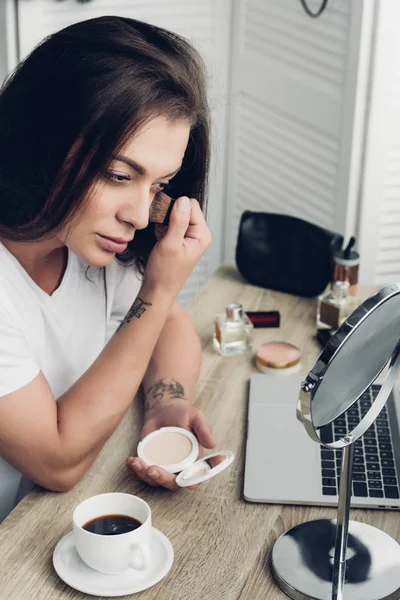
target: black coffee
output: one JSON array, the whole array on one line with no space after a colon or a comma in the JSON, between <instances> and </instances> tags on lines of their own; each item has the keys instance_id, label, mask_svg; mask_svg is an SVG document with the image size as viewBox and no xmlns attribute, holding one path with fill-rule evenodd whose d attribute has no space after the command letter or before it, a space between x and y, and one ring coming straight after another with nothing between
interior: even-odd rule
<instances>
[{"instance_id":1,"label":"black coffee","mask_svg":"<svg viewBox=\"0 0 400 600\"><path fill-rule=\"evenodd\" d=\"M83 525L82 528L89 532L101 535L117 535L127 533L139 528L142 524L140 521L130 516L119 514L110 514L94 518Z\"/></svg>"}]
</instances>

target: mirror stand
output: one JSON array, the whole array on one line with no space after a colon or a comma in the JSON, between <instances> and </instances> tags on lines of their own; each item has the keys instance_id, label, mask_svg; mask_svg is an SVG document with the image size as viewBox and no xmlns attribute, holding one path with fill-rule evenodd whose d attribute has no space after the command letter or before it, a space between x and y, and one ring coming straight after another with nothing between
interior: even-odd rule
<instances>
[{"instance_id":1,"label":"mirror stand","mask_svg":"<svg viewBox=\"0 0 400 600\"><path fill-rule=\"evenodd\" d=\"M359 436L353 435L364 426L361 422L354 432L349 433L339 441L325 446L331 448L341 446L342 453L338 508L336 521L323 519L306 522L294 527L280 536L273 548L271 560L272 573L276 582L285 594L295 600L398 600L400 596L400 545L390 536L378 528L359 522L349 520L353 473L355 442ZM393 355L385 381L372 409L363 420L371 425L385 403L394 384L400 365L400 347ZM307 423L309 400L305 398L310 389L304 381L302 411ZM312 436L315 441L321 442L314 429ZM374 415L371 420L370 413Z\"/></svg>"},{"instance_id":2,"label":"mirror stand","mask_svg":"<svg viewBox=\"0 0 400 600\"><path fill-rule=\"evenodd\" d=\"M342 451L341 474L339 489L339 499L337 517L335 546L332 579L332 600L342 600L346 575L346 555L348 544L349 514L350 508L352 479L354 459L354 444L350 441L349 445L345 446Z\"/></svg>"},{"instance_id":3,"label":"mirror stand","mask_svg":"<svg viewBox=\"0 0 400 600\"><path fill-rule=\"evenodd\" d=\"M276 541L272 553L272 573L276 582L285 594L295 600L398 600L400 587L400 545L390 536L379 529L364 523L349 520L354 450L354 443L350 442L343 450L337 521L322 519L303 523L286 532Z\"/></svg>"}]
</instances>

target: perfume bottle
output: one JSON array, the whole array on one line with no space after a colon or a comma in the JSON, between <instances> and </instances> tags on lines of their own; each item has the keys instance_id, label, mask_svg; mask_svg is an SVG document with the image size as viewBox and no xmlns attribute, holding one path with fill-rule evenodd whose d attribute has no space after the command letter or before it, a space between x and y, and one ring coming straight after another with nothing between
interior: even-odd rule
<instances>
[{"instance_id":1,"label":"perfume bottle","mask_svg":"<svg viewBox=\"0 0 400 600\"><path fill-rule=\"evenodd\" d=\"M335 281L327 292L318 298L317 321L317 328L330 328L337 329L351 313L353 310L349 301L349 281Z\"/></svg>"},{"instance_id":2,"label":"perfume bottle","mask_svg":"<svg viewBox=\"0 0 400 600\"><path fill-rule=\"evenodd\" d=\"M345 249L335 252L333 257L334 263L333 280L329 289L319 296L318 300L317 315L317 328L321 329L326 328L337 329L343 322L354 310L358 304L358 274L360 258L359 254L352 249L356 240L352 237Z\"/></svg>"},{"instance_id":3,"label":"perfume bottle","mask_svg":"<svg viewBox=\"0 0 400 600\"><path fill-rule=\"evenodd\" d=\"M242 305L237 303L227 305L225 313L221 313L216 315L213 341L215 349L223 356L240 355L251 353L252 348L252 333L253 325L249 318L243 312Z\"/></svg>"}]
</instances>

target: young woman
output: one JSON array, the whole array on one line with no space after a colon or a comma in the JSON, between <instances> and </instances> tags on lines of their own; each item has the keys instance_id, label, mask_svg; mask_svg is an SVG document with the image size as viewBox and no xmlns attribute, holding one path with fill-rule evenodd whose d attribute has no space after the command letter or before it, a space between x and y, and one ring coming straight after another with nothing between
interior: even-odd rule
<instances>
[{"instance_id":1,"label":"young woman","mask_svg":"<svg viewBox=\"0 0 400 600\"><path fill-rule=\"evenodd\" d=\"M0 519L4 518L34 482L54 491L68 490L84 475L127 411L141 383L145 394L145 415L142 436L162 426L173 425L192 429L203 446L211 448L216 444L205 416L189 403L199 372L201 356L200 342L189 317L175 298L211 241L203 213L209 154L208 110L202 61L192 47L177 35L128 18L104 17L75 24L47 38L17 69L3 87L0 96ZM156 194L169 186L176 200L167 229L149 223L149 208ZM127 464L144 482L176 489L175 478L157 467L147 468L138 458L128 457Z\"/></svg>"}]
</instances>

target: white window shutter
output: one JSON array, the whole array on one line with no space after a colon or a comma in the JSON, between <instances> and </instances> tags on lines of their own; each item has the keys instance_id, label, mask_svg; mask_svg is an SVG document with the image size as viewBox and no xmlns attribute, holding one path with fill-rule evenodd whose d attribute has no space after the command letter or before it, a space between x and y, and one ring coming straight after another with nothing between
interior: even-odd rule
<instances>
[{"instance_id":1,"label":"white window shutter","mask_svg":"<svg viewBox=\"0 0 400 600\"><path fill-rule=\"evenodd\" d=\"M3 0L0 4L0 85L8 73L14 68L17 63L17 37L16 6L13 0Z\"/></svg>"},{"instance_id":2,"label":"white window shutter","mask_svg":"<svg viewBox=\"0 0 400 600\"><path fill-rule=\"evenodd\" d=\"M213 244L204 258L192 274L179 297L181 302L187 303L220 263L222 252L221 232L223 217L224 176L225 160L225 143L228 97L229 59L231 0L94 0L81 4L73 0L58 1L54 0L18 0L20 59L25 56L46 36L75 22L104 15L115 15L129 17L148 22L173 31L189 39L200 52L205 60L210 78L209 83L209 97L212 110L212 156L209 193L208 221L213 237Z\"/></svg>"},{"instance_id":3,"label":"white window shutter","mask_svg":"<svg viewBox=\"0 0 400 600\"><path fill-rule=\"evenodd\" d=\"M368 70L368 62L359 54L363 39L370 24L363 17L368 3L345 0L329 0L327 9L320 18L312 19L306 14L299 0L236 0L234 17L233 89L228 162L231 168L228 183L228 207L225 261L233 261L240 216L246 210L283 213L296 216L347 235L354 233L358 189L353 180L360 166L362 145L362 127L366 81L360 75ZM321 3L309 1L310 8L315 9Z\"/></svg>"},{"instance_id":4,"label":"white window shutter","mask_svg":"<svg viewBox=\"0 0 400 600\"><path fill-rule=\"evenodd\" d=\"M374 56L371 85L370 108L368 119L368 135L366 140L365 163L362 192L362 205L360 226L361 238L361 280L381 285L400 280L400 39L399 35L400 17L400 3L396 0L386 0L378 3Z\"/></svg>"}]
</instances>

